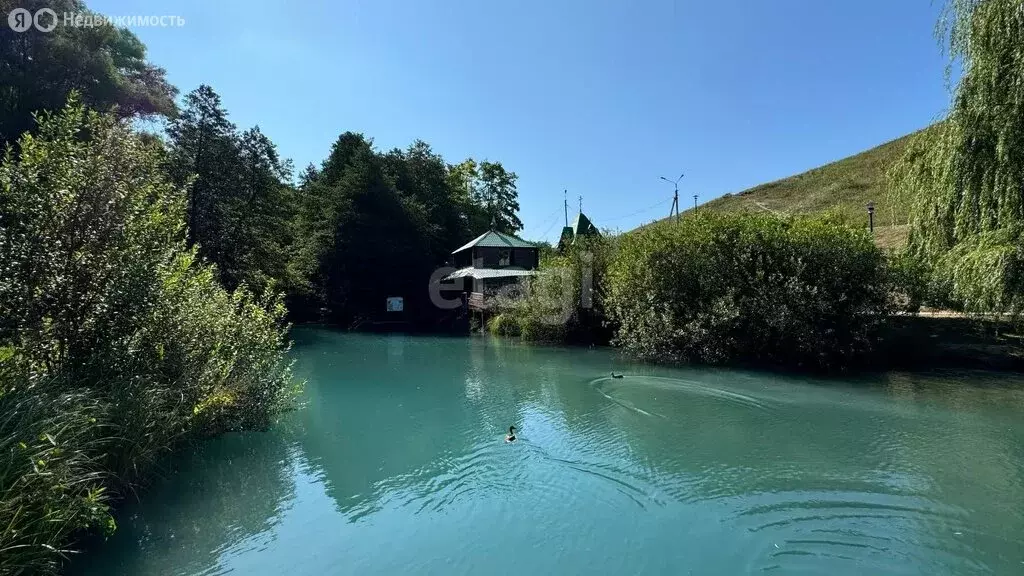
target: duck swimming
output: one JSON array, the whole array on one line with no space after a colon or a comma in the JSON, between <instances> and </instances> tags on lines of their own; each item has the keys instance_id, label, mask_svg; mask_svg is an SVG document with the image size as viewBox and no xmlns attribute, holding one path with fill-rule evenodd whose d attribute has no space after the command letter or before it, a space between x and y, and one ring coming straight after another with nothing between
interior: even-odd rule
<instances>
[{"instance_id":1,"label":"duck swimming","mask_svg":"<svg viewBox=\"0 0 1024 576\"><path fill-rule=\"evenodd\" d=\"M515 428L514 426L510 426L508 435L507 435L505 440L509 443L514 442L518 439L517 438L515 434Z\"/></svg>"},{"instance_id":2,"label":"duck swimming","mask_svg":"<svg viewBox=\"0 0 1024 576\"><path fill-rule=\"evenodd\" d=\"M620 379L624 377L623 374L616 374L615 372L611 372L611 377L615 379Z\"/></svg>"}]
</instances>

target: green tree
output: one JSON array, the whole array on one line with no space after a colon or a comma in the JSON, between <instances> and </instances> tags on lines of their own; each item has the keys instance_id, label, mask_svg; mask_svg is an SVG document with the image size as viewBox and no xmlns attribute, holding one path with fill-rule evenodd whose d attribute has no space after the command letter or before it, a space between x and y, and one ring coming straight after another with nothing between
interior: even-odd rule
<instances>
[{"instance_id":1,"label":"green tree","mask_svg":"<svg viewBox=\"0 0 1024 576\"><path fill-rule=\"evenodd\" d=\"M164 70L147 62L145 46L130 31L112 26L77 27L64 25L60 21L52 32L42 32L32 28L24 32L16 32L4 23L0 28L0 143L12 142L22 133L34 127L32 114L40 111L61 109L72 91L77 91L85 104L100 110L116 109L118 117L135 118L157 115L172 116L175 112L174 97L178 91L167 82ZM92 14L80 0L26 0L15 3L0 2L4 18L15 7L22 7L33 13L40 8L49 7L55 11L59 21L64 13Z\"/></svg>"},{"instance_id":2,"label":"green tree","mask_svg":"<svg viewBox=\"0 0 1024 576\"><path fill-rule=\"evenodd\" d=\"M487 207L483 205L478 191L479 183L479 167L475 160L468 158L462 162L448 167L448 186L452 193L453 201L459 207L469 238L475 237L490 229L491 220Z\"/></svg>"},{"instance_id":3,"label":"green tree","mask_svg":"<svg viewBox=\"0 0 1024 576\"><path fill-rule=\"evenodd\" d=\"M938 27L939 36L948 44L952 65L962 65L962 72L947 119L918 136L892 171L892 189L902 202L914 207L911 219L910 252L932 268L934 291L951 299L951 303L974 312L1021 312L1024 307L1024 251L1021 244L1024 227L1024 51L1024 11L1019 0L949 0Z\"/></svg>"},{"instance_id":4,"label":"green tree","mask_svg":"<svg viewBox=\"0 0 1024 576\"><path fill-rule=\"evenodd\" d=\"M258 290L275 283L288 284L296 282L289 260L289 251L295 240L294 220L296 211L295 191L289 183L292 177L291 162L281 160L272 141L256 127L242 133L238 141L239 151L238 183L239 189L232 193L225 207L231 227L224 250L223 275L227 287L232 288L244 283Z\"/></svg>"},{"instance_id":5,"label":"green tree","mask_svg":"<svg viewBox=\"0 0 1024 576\"><path fill-rule=\"evenodd\" d=\"M9 150L0 166L0 326L0 452L6 455L0 479L0 573L55 572L75 535L85 528L115 529L108 510L111 499L159 465L166 455L186 441L232 429L264 426L289 405L294 389L286 354L283 304L273 295L257 297L244 288L229 293L217 282L213 268L199 261L184 239L185 190L167 179L162 149L113 116L89 112L74 103L57 115L44 114L36 135L22 135L17 156Z\"/></svg>"},{"instance_id":6,"label":"green tree","mask_svg":"<svg viewBox=\"0 0 1024 576\"><path fill-rule=\"evenodd\" d=\"M515 234L524 227L518 216L519 207L516 183L518 176L513 172L507 171L500 162L477 162L470 158L450 168L450 183L468 206L467 215L470 219L468 223L470 228L482 232L491 228L504 233Z\"/></svg>"},{"instance_id":7,"label":"green tree","mask_svg":"<svg viewBox=\"0 0 1024 576\"><path fill-rule=\"evenodd\" d=\"M472 159L451 166L425 142L416 141L407 148L378 153L371 140L359 133L345 132L339 136L321 167L308 166L300 177L296 196L295 241L292 255L294 266L309 281L289 294L290 311L297 318L325 317L345 325L358 324L360 320L380 316L386 296L404 296L406 303L405 319L417 322L436 322L438 313L429 300L428 281L435 269L447 263L451 250L489 228L491 206L501 206L503 228L520 226L515 199L515 175L507 172L498 163L483 163L484 171Z\"/></svg>"},{"instance_id":8,"label":"green tree","mask_svg":"<svg viewBox=\"0 0 1024 576\"><path fill-rule=\"evenodd\" d=\"M423 216L419 207L411 209L410 203L399 194L386 174L384 159L365 142L364 146L354 150L339 180L333 183L325 182L333 207L333 249L326 254L325 265L328 304L336 320L343 323L349 323L374 314L381 309L386 296L396 294L410 296L425 291L427 275L419 273L432 264L425 257L422 234Z\"/></svg>"},{"instance_id":9,"label":"green tree","mask_svg":"<svg viewBox=\"0 0 1024 576\"><path fill-rule=\"evenodd\" d=\"M479 164L480 174L478 192L478 203L485 207L492 221L495 230L510 234L514 234L522 229L523 225L518 216L519 207L516 183L518 176L513 172L508 171L498 162L490 162L484 161Z\"/></svg>"},{"instance_id":10,"label":"green tree","mask_svg":"<svg viewBox=\"0 0 1024 576\"><path fill-rule=\"evenodd\" d=\"M188 186L190 190L186 215L189 244L199 244L201 254L217 264L225 261L223 241L227 238L228 226L227 204L235 194L239 185L240 150L235 126L229 121L219 96L210 86L202 85L185 96L182 111L168 126L167 131L170 141L168 172L175 183L181 186Z\"/></svg>"},{"instance_id":11,"label":"green tree","mask_svg":"<svg viewBox=\"0 0 1024 576\"><path fill-rule=\"evenodd\" d=\"M245 284L259 293L272 286L294 292L303 290L303 274L292 258L298 233L297 225L298 205L297 192L292 184L292 163L280 157L274 143L256 127L239 133L230 121L218 95L204 84L186 96L181 114L169 124L170 149L167 162L168 172L176 183L189 188L187 218L189 243L198 246L201 255L217 266L221 282L230 289Z\"/></svg>"}]
</instances>

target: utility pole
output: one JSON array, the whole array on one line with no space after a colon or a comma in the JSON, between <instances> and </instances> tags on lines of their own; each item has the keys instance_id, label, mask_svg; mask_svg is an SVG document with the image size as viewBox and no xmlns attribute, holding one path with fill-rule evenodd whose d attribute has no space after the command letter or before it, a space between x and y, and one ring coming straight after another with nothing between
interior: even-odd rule
<instances>
[{"instance_id":1,"label":"utility pole","mask_svg":"<svg viewBox=\"0 0 1024 576\"><path fill-rule=\"evenodd\" d=\"M682 174L674 181L670 180L664 177L665 176L659 177L663 180L674 185L674 195L672 207L670 211L670 218L674 213L677 223L679 218L678 186L679 181L685 176Z\"/></svg>"},{"instance_id":2,"label":"utility pole","mask_svg":"<svg viewBox=\"0 0 1024 576\"><path fill-rule=\"evenodd\" d=\"M567 194L567 190L568 189L564 190L564 201L565 223L566 228L568 225L568 215Z\"/></svg>"},{"instance_id":3,"label":"utility pole","mask_svg":"<svg viewBox=\"0 0 1024 576\"><path fill-rule=\"evenodd\" d=\"M582 195L580 195L579 197L578 195L579 208L579 212L582 213Z\"/></svg>"}]
</instances>

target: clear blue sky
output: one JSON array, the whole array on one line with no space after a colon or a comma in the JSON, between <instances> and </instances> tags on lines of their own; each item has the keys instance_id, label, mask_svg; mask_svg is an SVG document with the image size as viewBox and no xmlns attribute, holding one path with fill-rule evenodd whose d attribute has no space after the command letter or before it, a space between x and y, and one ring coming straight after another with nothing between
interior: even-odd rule
<instances>
[{"instance_id":1,"label":"clear blue sky","mask_svg":"<svg viewBox=\"0 0 1024 576\"><path fill-rule=\"evenodd\" d=\"M384 150L423 138L451 163L467 158L498 160L518 174L524 237L556 239L561 223L562 190L568 188L573 211L578 194L584 196L584 210L599 226L627 229L668 214L671 187L658 178L686 172L680 189L684 209L698 192L702 201L799 172L880 144L932 123L948 106L943 55L932 33L939 9L931 0L750 0L610 2L587 0L454 0L441 2L376 0L297 2L237 0L89 0L88 6L107 15L136 14L181 15L187 23L181 28L134 28L148 47L150 60L168 69L169 79L185 93L204 82L220 93L233 121L242 128L257 124L298 167L323 161L337 135L346 130L363 132ZM661 201L658 208L633 214Z\"/></svg>"}]
</instances>

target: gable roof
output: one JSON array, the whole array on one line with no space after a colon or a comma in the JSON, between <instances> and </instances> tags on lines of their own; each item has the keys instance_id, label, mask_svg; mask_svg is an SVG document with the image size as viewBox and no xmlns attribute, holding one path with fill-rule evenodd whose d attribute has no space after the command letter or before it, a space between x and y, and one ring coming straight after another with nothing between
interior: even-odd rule
<instances>
[{"instance_id":1,"label":"gable roof","mask_svg":"<svg viewBox=\"0 0 1024 576\"><path fill-rule=\"evenodd\" d=\"M491 230L479 236L463 246L453 251L452 254L460 252L473 247L525 248L537 248L534 244L525 241L517 237L492 230Z\"/></svg>"},{"instance_id":2,"label":"gable roof","mask_svg":"<svg viewBox=\"0 0 1024 576\"><path fill-rule=\"evenodd\" d=\"M575 238L581 235L600 235L600 233L594 224L581 212L579 212L571 227Z\"/></svg>"}]
</instances>

